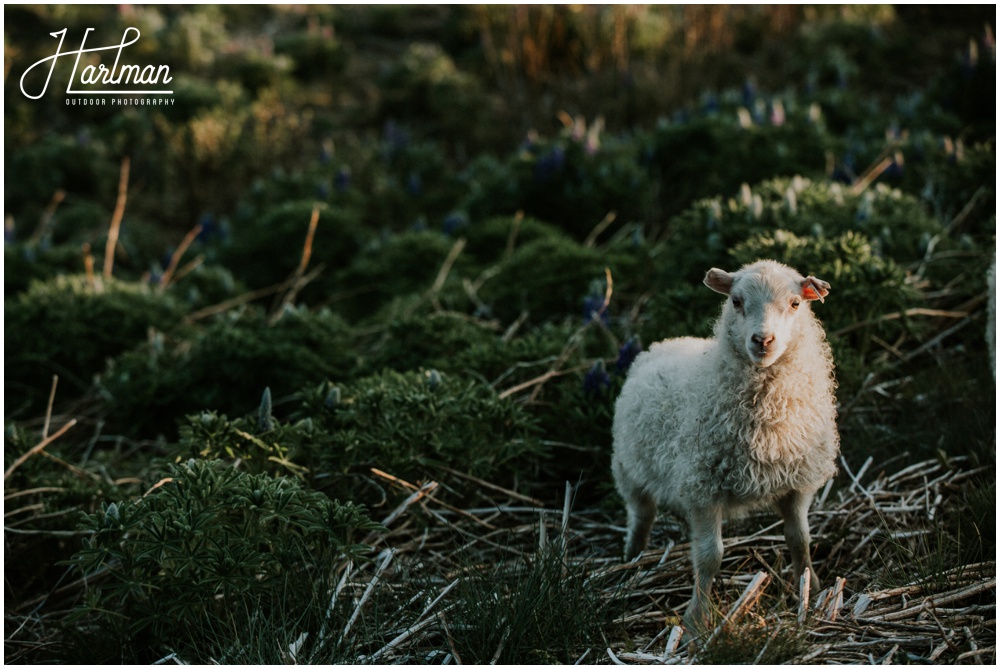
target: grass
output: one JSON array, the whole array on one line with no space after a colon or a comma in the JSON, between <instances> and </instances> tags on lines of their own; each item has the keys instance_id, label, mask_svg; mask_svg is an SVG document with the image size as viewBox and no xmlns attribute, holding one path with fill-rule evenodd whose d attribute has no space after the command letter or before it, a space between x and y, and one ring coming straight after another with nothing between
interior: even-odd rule
<instances>
[{"instance_id":1,"label":"grass","mask_svg":"<svg viewBox=\"0 0 1000 669\"><path fill-rule=\"evenodd\" d=\"M163 116L84 109L44 117L24 99L12 100L5 145L17 183L5 213L8 367L5 443L5 660L9 662L386 663L830 663L995 661L995 385L983 355L984 276L995 242L995 123L989 110L995 67L991 13L913 8L676 8L665 8L123 9L11 8L11 59L43 57L46 26L149 20L143 43L185 72L176 102ZM651 550L632 563L620 563L623 512L608 475L609 427L619 376L612 365L622 341L704 333L717 304L699 283L706 267L784 253L786 262L831 280L836 290L823 315L837 352L843 461L840 476L811 511L814 561L824 587L800 616L780 527L767 515L727 525L726 556L713 596L720 624L698 646L678 635L693 581L684 529L668 519L657 524ZM350 555L330 555L328 496L372 503L366 513L388 529L357 526ZM801 173L821 185L857 177L886 146L906 157L871 183L859 177L846 204L770 178ZM181 490L167 463L210 458L245 483L217 510L223 479L183 485L205 499L163 499ZM269 59L270 40L244 41L264 23L287 61ZM65 562L88 552L95 570L66 571ZM602 319L579 325L603 294ZM53 403L52 372L63 379ZM256 511L269 489L273 506Z\"/></svg>"},{"instance_id":2,"label":"grass","mask_svg":"<svg viewBox=\"0 0 1000 669\"><path fill-rule=\"evenodd\" d=\"M942 499L935 494L933 507L928 506L929 525L916 530L892 517L880 516L881 529L879 533L883 538L876 550L877 559L872 581L888 587L896 587L918 582L944 588L948 583L946 574L964 565L978 564L986 560L994 560L996 555L995 534L995 516L996 482L977 477L956 490L947 490L948 498ZM929 492L923 502L932 501Z\"/></svg>"},{"instance_id":3,"label":"grass","mask_svg":"<svg viewBox=\"0 0 1000 669\"><path fill-rule=\"evenodd\" d=\"M86 582L66 578L51 592L44 611L8 610L7 659L14 662L64 661L139 662L171 661L270 664L296 661L316 663L484 663L531 664L620 661L698 663L867 662L869 657L953 662L995 658L995 636L987 621L995 601L995 530L991 530L994 493L989 467L976 466L969 457L882 466L873 463L852 469L853 481L827 493L809 515L815 540L814 563L825 588L843 576L842 599L826 608L831 590L811 594L812 609L800 625L794 588L787 585L786 548L774 517L752 517L726 527L725 555L714 598L722 616L728 615L755 572L769 576L757 599L701 646L669 643L690 597L693 578L683 528L664 522L657 524L650 550L631 563L621 563L621 513L615 506L571 508L568 494L558 507L493 484L479 486L470 498L451 491L471 481L445 476L394 510L382 508L371 515L388 529L363 538L365 559L333 563L330 578L313 599L276 596L268 608L246 599L163 637L123 636L101 623L102 609L71 621L58 612L86 600ZM923 601L935 605L935 623L923 613ZM942 646L941 635L951 633L952 644Z\"/></svg>"},{"instance_id":4,"label":"grass","mask_svg":"<svg viewBox=\"0 0 1000 669\"><path fill-rule=\"evenodd\" d=\"M767 619L757 617L747 622L727 628L702 649L698 655L698 663L718 665L749 664L777 665L790 661L803 654L809 645L805 633L794 623L778 618Z\"/></svg>"},{"instance_id":5,"label":"grass","mask_svg":"<svg viewBox=\"0 0 1000 669\"><path fill-rule=\"evenodd\" d=\"M615 620L622 611L621 599L606 600L586 582L586 572L579 564L569 560L563 545L558 541L542 547L536 553L499 564L480 567L463 580L458 592L460 598L455 617L462 622L451 630L455 651L465 663L486 664L563 664L575 661L589 645L607 643L607 636L614 636Z\"/></svg>"}]
</instances>

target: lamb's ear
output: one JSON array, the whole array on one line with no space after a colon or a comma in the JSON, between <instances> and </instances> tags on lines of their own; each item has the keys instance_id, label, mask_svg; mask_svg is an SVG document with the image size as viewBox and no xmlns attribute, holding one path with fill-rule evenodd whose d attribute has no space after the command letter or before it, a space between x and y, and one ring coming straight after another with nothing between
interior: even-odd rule
<instances>
[{"instance_id":1,"label":"lamb's ear","mask_svg":"<svg viewBox=\"0 0 1000 669\"><path fill-rule=\"evenodd\" d=\"M830 288L830 284L815 277L809 276L801 281L802 293L802 297L807 300L818 300L823 302L825 297L829 294Z\"/></svg>"},{"instance_id":2,"label":"lamb's ear","mask_svg":"<svg viewBox=\"0 0 1000 669\"><path fill-rule=\"evenodd\" d=\"M704 280L704 284L708 287L717 292L725 295L729 295L731 289L734 281L734 275L721 269L713 268L706 273Z\"/></svg>"}]
</instances>

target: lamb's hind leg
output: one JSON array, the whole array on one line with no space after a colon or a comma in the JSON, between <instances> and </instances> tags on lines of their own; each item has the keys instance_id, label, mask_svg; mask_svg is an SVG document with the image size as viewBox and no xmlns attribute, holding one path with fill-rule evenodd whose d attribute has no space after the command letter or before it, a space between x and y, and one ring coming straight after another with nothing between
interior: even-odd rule
<instances>
[{"instance_id":1,"label":"lamb's hind leg","mask_svg":"<svg viewBox=\"0 0 1000 669\"><path fill-rule=\"evenodd\" d=\"M704 631L710 618L710 598L713 581L721 566L723 554L723 548L721 528L722 524L722 511L720 507L711 507L704 509L696 509L691 511L688 518L690 531L690 538L695 577L693 597L685 616L686 626L696 632Z\"/></svg>"},{"instance_id":2,"label":"lamb's hind leg","mask_svg":"<svg viewBox=\"0 0 1000 669\"><path fill-rule=\"evenodd\" d=\"M819 590L819 581L812 566L809 547L810 537L807 515L814 493L794 490L777 500L777 506L784 520L784 533L791 555L793 567L794 580L793 585L797 588L802 575L807 567L810 571L810 589L815 592Z\"/></svg>"},{"instance_id":3,"label":"lamb's hind leg","mask_svg":"<svg viewBox=\"0 0 1000 669\"><path fill-rule=\"evenodd\" d=\"M657 510L655 501L648 493L637 488L633 488L625 494L627 508L628 526L624 555L626 561L631 560L644 550L647 544L652 527L656 517Z\"/></svg>"}]
</instances>

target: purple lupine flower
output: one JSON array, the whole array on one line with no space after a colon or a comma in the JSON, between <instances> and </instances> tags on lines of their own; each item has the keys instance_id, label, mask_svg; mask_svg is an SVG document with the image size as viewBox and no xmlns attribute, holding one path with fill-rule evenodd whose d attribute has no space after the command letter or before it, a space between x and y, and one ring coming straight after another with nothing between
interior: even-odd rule
<instances>
[{"instance_id":1,"label":"purple lupine flower","mask_svg":"<svg viewBox=\"0 0 1000 669\"><path fill-rule=\"evenodd\" d=\"M390 119L386 124L384 128L384 136L387 142L392 146L398 148L405 148L409 141L409 137L406 130Z\"/></svg>"},{"instance_id":2,"label":"purple lupine flower","mask_svg":"<svg viewBox=\"0 0 1000 669\"><path fill-rule=\"evenodd\" d=\"M904 171L904 158L901 151L896 151L893 156L891 162L884 173L888 178L898 179L902 178Z\"/></svg>"},{"instance_id":3,"label":"purple lupine flower","mask_svg":"<svg viewBox=\"0 0 1000 669\"><path fill-rule=\"evenodd\" d=\"M351 174L349 169L345 167L341 167L338 171L334 178L334 184L337 191L342 192L346 191L351 186Z\"/></svg>"},{"instance_id":4,"label":"purple lupine flower","mask_svg":"<svg viewBox=\"0 0 1000 669\"><path fill-rule=\"evenodd\" d=\"M592 292L585 297L583 302L584 312L584 323L587 324L598 319L604 325L608 325L608 316L604 301L604 295L596 292Z\"/></svg>"},{"instance_id":5,"label":"purple lupine flower","mask_svg":"<svg viewBox=\"0 0 1000 669\"><path fill-rule=\"evenodd\" d=\"M549 180L552 176L562 171L565 165L565 150L560 146L554 146L548 151L541 155L536 162L534 175L536 181L544 182Z\"/></svg>"},{"instance_id":6,"label":"purple lupine flower","mask_svg":"<svg viewBox=\"0 0 1000 669\"><path fill-rule=\"evenodd\" d=\"M386 123L383 134L384 138L383 154L386 159L390 160L405 150L409 143L409 136L405 129L391 120Z\"/></svg>"},{"instance_id":7,"label":"purple lupine flower","mask_svg":"<svg viewBox=\"0 0 1000 669\"><path fill-rule=\"evenodd\" d=\"M418 174L411 172L408 176L406 188L411 195L418 196L422 194L423 190L423 184L422 180Z\"/></svg>"},{"instance_id":8,"label":"purple lupine flower","mask_svg":"<svg viewBox=\"0 0 1000 669\"><path fill-rule=\"evenodd\" d=\"M641 226L636 226L632 231L631 235L630 240L631 245L635 248L641 247L644 243L645 238Z\"/></svg>"},{"instance_id":9,"label":"purple lupine flower","mask_svg":"<svg viewBox=\"0 0 1000 669\"><path fill-rule=\"evenodd\" d=\"M756 100L757 92L756 87L752 79L748 78L745 81L742 88L742 100L743 106L750 110L753 107Z\"/></svg>"},{"instance_id":10,"label":"purple lupine flower","mask_svg":"<svg viewBox=\"0 0 1000 669\"><path fill-rule=\"evenodd\" d=\"M616 364L616 370L618 374L625 375L628 371L635 359L642 351L642 346L638 335L633 335L620 347Z\"/></svg>"},{"instance_id":11,"label":"purple lupine flower","mask_svg":"<svg viewBox=\"0 0 1000 669\"><path fill-rule=\"evenodd\" d=\"M206 212L201 215L198 223L200 230L196 238L198 242L206 242L221 235L222 233L215 216L210 212Z\"/></svg>"},{"instance_id":12,"label":"purple lupine flower","mask_svg":"<svg viewBox=\"0 0 1000 669\"><path fill-rule=\"evenodd\" d=\"M318 182L315 187L315 192L317 199L322 200L326 200L329 195L329 190L326 184L321 182Z\"/></svg>"},{"instance_id":13,"label":"purple lupine flower","mask_svg":"<svg viewBox=\"0 0 1000 669\"><path fill-rule=\"evenodd\" d=\"M853 182L855 173L854 166L855 159L852 153L848 152L843 157L840 162L835 168L831 177L832 180L850 184Z\"/></svg>"},{"instance_id":14,"label":"purple lupine flower","mask_svg":"<svg viewBox=\"0 0 1000 669\"><path fill-rule=\"evenodd\" d=\"M450 236L455 234L459 230L467 226L468 224L468 218L462 212L453 212L444 219L443 226L445 234Z\"/></svg>"},{"instance_id":15,"label":"purple lupine flower","mask_svg":"<svg viewBox=\"0 0 1000 669\"><path fill-rule=\"evenodd\" d=\"M611 379L606 370L605 365L603 360L597 360L590 370L585 376L583 382L583 387L585 396L593 398L600 397L611 385Z\"/></svg>"}]
</instances>

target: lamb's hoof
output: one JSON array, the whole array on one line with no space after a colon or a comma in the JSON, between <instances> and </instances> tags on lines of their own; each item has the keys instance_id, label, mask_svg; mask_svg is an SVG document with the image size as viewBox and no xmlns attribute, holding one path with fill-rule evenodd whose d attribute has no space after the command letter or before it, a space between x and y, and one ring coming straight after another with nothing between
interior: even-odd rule
<instances>
[{"instance_id":1,"label":"lamb's hoof","mask_svg":"<svg viewBox=\"0 0 1000 669\"><path fill-rule=\"evenodd\" d=\"M707 611L690 610L683 616L683 625L686 637L689 643L692 642L696 643L708 636L714 628L715 621L711 613Z\"/></svg>"}]
</instances>

